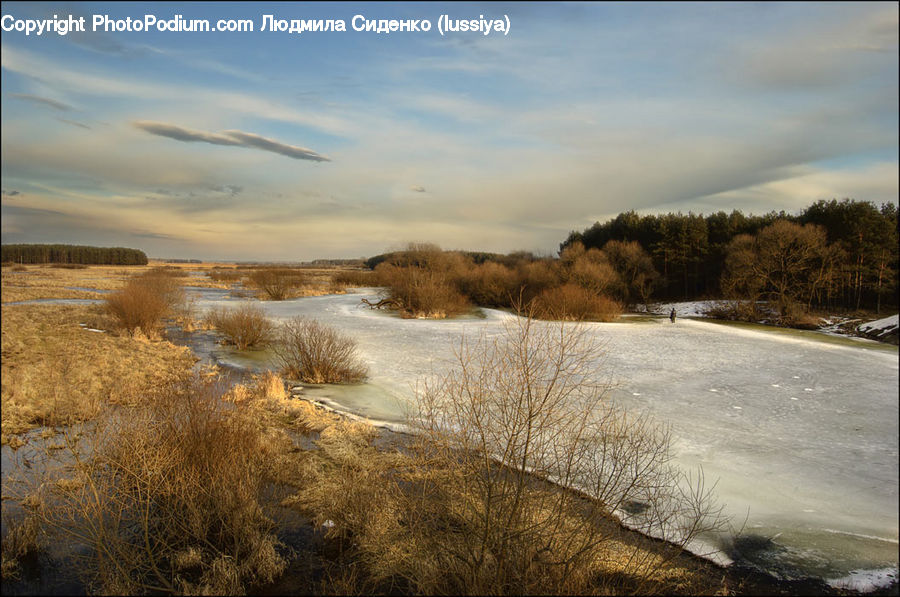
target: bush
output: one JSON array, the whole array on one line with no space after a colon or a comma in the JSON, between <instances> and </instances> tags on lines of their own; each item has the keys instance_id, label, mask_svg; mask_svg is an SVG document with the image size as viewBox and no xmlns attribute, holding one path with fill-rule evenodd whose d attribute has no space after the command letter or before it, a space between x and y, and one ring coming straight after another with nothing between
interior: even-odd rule
<instances>
[{"instance_id":1,"label":"bush","mask_svg":"<svg viewBox=\"0 0 900 597\"><path fill-rule=\"evenodd\" d=\"M86 563L96 592L111 594L159 593L202 594L243 594L252 583L271 582L285 567L284 559L277 553L278 543L271 531L273 524L264 514L260 502L264 489L264 481L272 466L254 410L246 403L227 403L218 384L196 378L165 386L132 409L109 411L90 431L91 456L80 455L76 445L69 443L76 477L56 487L57 497L45 520L77 542L87 542L92 549Z\"/></svg>"},{"instance_id":2,"label":"bush","mask_svg":"<svg viewBox=\"0 0 900 597\"><path fill-rule=\"evenodd\" d=\"M511 298L518 295L517 277L515 271L504 265L490 260L479 265L474 266L467 270L457 281L457 287L474 303L482 306L497 307L510 306Z\"/></svg>"},{"instance_id":3,"label":"bush","mask_svg":"<svg viewBox=\"0 0 900 597\"><path fill-rule=\"evenodd\" d=\"M262 291L264 297L273 300L284 300L290 297L293 291L304 283L304 276L298 271L285 268L267 268L254 271L250 276L250 282Z\"/></svg>"},{"instance_id":4,"label":"bush","mask_svg":"<svg viewBox=\"0 0 900 597\"><path fill-rule=\"evenodd\" d=\"M446 318L465 312L469 307L467 300L450 281L448 275L443 271L413 266L399 266L383 262L376 267L376 273L387 288L388 298L392 303L404 316L413 317Z\"/></svg>"},{"instance_id":5,"label":"bush","mask_svg":"<svg viewBox=\"0 0 900 597\"><path fill-rule=\"evenodd\" d=\"M356 344L352 339L316 321L302 317L295 317L282 324L278 331L272 348L284 374L288 377L309 383L354 383L362 381L367 376L367 368L356 355Z\"/></svg>"},{"instance_id":6,"label":"bush","mask_svg":"<svg viewBox=\"0 0 900 597\"><path fill-rule=\"evenodd\" d=\"M651 540L626 535L611 512L618 512L629 525L682 546L702 531L713 530L721 523L710 493L704 489L702 478L692 481L670 463L668 432L645 417L630 416L608 403L605 384L595 379L597 349L579 327L568 324L549 324L516 317L502 336L459 346L456 365L446 374L417 385L416 411L408 423L415 432L400 451L380 453L365 434L323 433L304 484L290 502L311 514L317 523L331 522L326 537L340 541L354 567L347 593L398 592L405 594L643 594L654 588L664 595L676 588L691 593L693 578L684 573L668 584L672 553Z\"/></svg>"},{"instance_id":7,"label":"bush","mask_svg":"<svg viewBox=\"0 0 900 597\"><path fill-rule=\"evenodd\" d=\"M258 305L250 303L245 303L240 306L232 309L222 308L213 309L206 315L206 322L225 335L228 341L240 350L265 346L270 341L275 328L271 321L267 317L265 311Z\"/></svg>"},{"instance_id":8,"label":"bush","mask_svg":"<svg viewBox=\"0 0 900 597\"><path fill-rule=\"evenodd\" d=\"M622 305L606 296L599 295L583 287L573 284L564 285L546 290L533 301L535 315L543 319L564 320L581 320L614 321L622 314Z\"/></svg>"},{"instance_id":9,"label":"bush","mask_svg":"<svg viewBox=\"0 0 900 597\"><path fill-rule=\"evenodd\" d=\"M172 276L145 275L130 279L123 290L110 294L106 299L107 309L116 319L121 327L133 334L139 329L147 335L157 334L161 319L184 300L183 289Z\"/></svg>"},{"instance_id":10,"label":"bush","mask_svg":"<svg viewBox=\"0 0 900 597\"><path fill-rule=\"evenodd\" d=\"M642 504L641 514L622 514L630 525L683 546L701 530L719 526L719 513L700 479L692 481L670 463L668 431L643 417L626 415L603 399L607 386L594 376L597 347L577 326L537 323L528 318L515 318L501 337L459 347L455 369L422 385L417 397L418 415L411 423L419 433L412 453L431 473L417 476L407 506L411 523L404 530L414 545L431 547L426 557L399 549L393 564L432 585L416 587L420 593L585 593L596 581L616 588L620 578L654 576L663 566L661 559L649 563L609 537L610 513L627 511L632 503Z\"/></svg>"}]
</instances>

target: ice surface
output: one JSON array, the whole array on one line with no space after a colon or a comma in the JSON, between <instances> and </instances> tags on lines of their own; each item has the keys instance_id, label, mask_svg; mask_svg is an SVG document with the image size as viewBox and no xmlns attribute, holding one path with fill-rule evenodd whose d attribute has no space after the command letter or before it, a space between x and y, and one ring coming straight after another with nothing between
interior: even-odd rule
<instances>
[{"instance_id":1,"label":"ice surface","mask_svg":"<svg viewBox=\"0 0 900 597\"><path fill-rule=\"evenodd\" d=\"M789 330L759 329L679 318L673 325L667 319L586 325L605 347L596 364L598 374L616 383L610 395L631 408L651 410L658 420L671 424L679 463L686 468L701 466L708 480L719 478L717 493L737 527L745 523L744 535L759 538L765 555L742 553L738 555L784 577L863 578L866 570L897 569L898 552L898 353L894 350L868 350L864 346L817 339L814 333L799 335ZM376 298L371 294L347 294L260 303L274 319L306 314L353 336L370 371L370 384L379 390L366 395L367 408L354 410L352 389L337 391L328 400L358 414L381 412L387 418L401 419L404 405L415 399L415 382L430 373L441 373L453 360L453 350L463 336L500 335L509 313L484 308L484 319L446 320L408 320L360 306L361 297ZM235 302L200 300L199 308Z\"/></svg>"}]
</instances>

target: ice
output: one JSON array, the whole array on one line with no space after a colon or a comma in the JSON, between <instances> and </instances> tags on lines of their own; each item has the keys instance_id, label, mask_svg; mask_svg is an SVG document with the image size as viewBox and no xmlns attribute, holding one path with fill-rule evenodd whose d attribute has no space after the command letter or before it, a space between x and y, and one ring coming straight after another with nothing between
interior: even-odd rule
<instances>
[{"instance_id":1,"label":"ice","mask_svg":"<svg viewBox=\"0 0 900 597\"><path fill-rule=\"evenodd\" d=\"M678 463L689 470L701 466L707 479L718 479L717 492L736 525L761 536L771 548L757 564L786 576L816 575L820 578L847 578L862 570L896 569L898 556L898 351L893 347L868 348L865 344L840 342L821 334L726 325L680 317L674 325L666 319L585 325L602 343L605 351L596 362L596 375L615 383L610 397L631 408L650 410L658 420L672 426ZM408 320L360 306L360 298L375 299L371 292L260 303L274 319L301 315L311 316L352 336L370 370L370 384L379 389L366 409L401 416L404 405L414 400L416 382L429 373L439 373L449 365L462 336L500 335L509 313L484 308L484 317L453 320ZM352 388L329 397L332 404L352 411ZM199 300L198 308L235 302Z\"/></svg>"}]
</instances>

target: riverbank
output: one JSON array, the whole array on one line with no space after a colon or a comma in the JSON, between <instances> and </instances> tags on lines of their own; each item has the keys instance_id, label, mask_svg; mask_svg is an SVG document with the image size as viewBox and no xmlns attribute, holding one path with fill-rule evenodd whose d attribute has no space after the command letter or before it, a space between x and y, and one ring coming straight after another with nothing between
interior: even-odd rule
<instances>
[{"instance_id":1,"label":"riverbank","mask_svg":"<svg viewBox=\"0 0 900 597\"><path fill-rule=\"evenodd\" d=\"M898 314L885 317L873 314L856 314L830 314L810 315L803 325L785 326L776 322L774 316L761 316L749 322L776 327L790 327L798 329L819 331L826 334L869 339L889 344L898 345L900 334L898 334ZM737 316L736 301L717 299L713 300L653 303L635 306L635 313L669 316L674 309L677 317L748 321Z\"/></svg>"}]
</instances>

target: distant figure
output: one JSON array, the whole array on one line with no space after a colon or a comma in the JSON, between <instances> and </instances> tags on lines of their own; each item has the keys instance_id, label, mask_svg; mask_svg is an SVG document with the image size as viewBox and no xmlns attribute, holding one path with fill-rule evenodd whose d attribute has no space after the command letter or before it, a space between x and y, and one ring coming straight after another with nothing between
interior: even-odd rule
<instances>
[{"instance_id":1,"label":"distant figure","mask_svg":"<svg viewBox=\"0 0 900 597\"><path fill-rule=\"evenodd\" d=\"M670 314L670 322L674 324L676 317L676 311L673 307Z\"/></svg>"}]
</instances>

